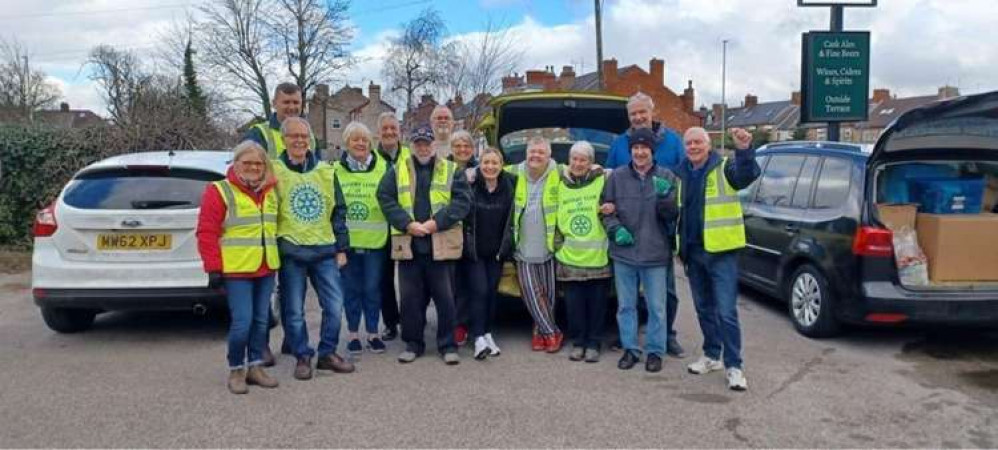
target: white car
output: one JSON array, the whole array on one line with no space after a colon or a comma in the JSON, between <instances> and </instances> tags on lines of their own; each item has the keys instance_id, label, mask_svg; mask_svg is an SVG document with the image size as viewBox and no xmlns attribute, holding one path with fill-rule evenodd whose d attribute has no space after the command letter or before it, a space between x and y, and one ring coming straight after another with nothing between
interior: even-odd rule
<instances>
[{"instance_id":1,"label":"white car","mask_svg":"<svg viewBox=\"0 0 998 450\"><path fill-rule=\"evenodd\" d=\"M66 333L82 331L90 327L98 313L115 310L190 310L201 313L212 307L225 305L224 291L208 288L208 279L203 270L195 234L201 197L207 184L224 178L232 153L219 151L164 151L127 154L99 161L79 171L52 204L39 212L34 223L34 246L32 264L32 293L46 323L54 331Z\"/></svg>"}]
</instances>

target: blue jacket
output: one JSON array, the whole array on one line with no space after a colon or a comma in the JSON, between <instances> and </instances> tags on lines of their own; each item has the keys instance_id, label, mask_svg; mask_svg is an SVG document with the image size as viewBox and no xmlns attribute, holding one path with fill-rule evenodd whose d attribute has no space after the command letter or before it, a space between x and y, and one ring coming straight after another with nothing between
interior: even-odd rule
<instances>
[{"instance_id":1,"label":"blue jacket","mask_svg":"<svg viewBox=\"0 0 998 450\"><path fill-rule=\"evenodd\" d=\"M656 145L653 151L656 164L674 171L685 158L681 138L675 131L657 122L653 122L652 128L656 136ZM612 142L607 159L604 166L610 169L627 166L631 161L631 155L629 143L629 138L630 130L617 136Z\"/></svg>"},{"instance_id":2,"label":"blue jacket","mask_svg":"<svg viewBox=\"0 0 998 450\"><path fill-rule=\"evenodd\" d=\"M686 260L685 253L690 246L701 247L703 243L704 204L706 175L723 162L722 157L712 150L705 165L699 169L694 169L692 165L688 160L684 160L675 172L682 182L682 194L680 216L680 259ZM755 159L755 150L751 149L747 151L736 151L734 160L728 159L723 169L724 174L731 186L739 190L743 189L752 184L759 175L761 171Z\"/></svg>"}]
</instances>

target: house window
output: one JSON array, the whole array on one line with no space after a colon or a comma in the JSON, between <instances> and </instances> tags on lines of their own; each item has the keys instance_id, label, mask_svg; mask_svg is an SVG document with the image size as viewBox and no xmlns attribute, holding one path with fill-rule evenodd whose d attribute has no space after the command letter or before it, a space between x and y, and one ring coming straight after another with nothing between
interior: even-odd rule
<instances>
[{"instance_id":1,"label":"house window","mask_svg":"<svg viewBox=\"0 0 998 450\"><path fill-rule=\"evenodd\" d=\"M340 129L341 127L341 123L339 119L333 119L332 122L332 128L335 129Z\"/></svg>"}]
</instances>

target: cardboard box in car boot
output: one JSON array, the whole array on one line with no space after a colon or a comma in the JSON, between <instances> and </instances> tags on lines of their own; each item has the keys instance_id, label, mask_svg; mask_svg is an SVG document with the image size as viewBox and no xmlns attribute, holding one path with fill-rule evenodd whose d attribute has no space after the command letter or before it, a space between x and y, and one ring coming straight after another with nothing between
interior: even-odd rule
<instances>
[{"instance_id":1,"label":"cardboard box in car boot","mask_svg":"<svg viewBox=\"0 0 998 450\"><path fill-rule=\"evenodd\" d=\"M998 282L998 214L983 213L978 215L962 214L932 214L918 213L917 218L917 232L919 244L928 259L929 267L929 277L932 282Z\"/></svg>"}]
</instances>

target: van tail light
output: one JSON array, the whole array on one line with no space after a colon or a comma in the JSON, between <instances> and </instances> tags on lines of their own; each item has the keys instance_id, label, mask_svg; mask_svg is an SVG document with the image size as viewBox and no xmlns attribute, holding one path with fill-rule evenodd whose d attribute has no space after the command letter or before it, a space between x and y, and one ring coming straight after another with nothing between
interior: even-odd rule
<instances>
[{"instance_id":1,"label":"van tail light","mask_svg":"<svg viewBox=\"0 0 998 450\"><path fill-rule=\"evenodd\" d=\"M33 227L33 233L34 237L48 237L53 235L57 229L57 224L54 211L55 203L53 203L37 212Z\"/></svg>"},{"instance_id":2,"label":"van tail light","mask_svg":"<svg viewBox=\"0 0 998 450\"><path fill-rule=\"evenodd\" d=\"M893 232L887 229L875 227L861 227L856 233L853 244L853 254L859 256L880 257L884 257L888 258L893 256Z\"/></svg>"}]
</instances>

